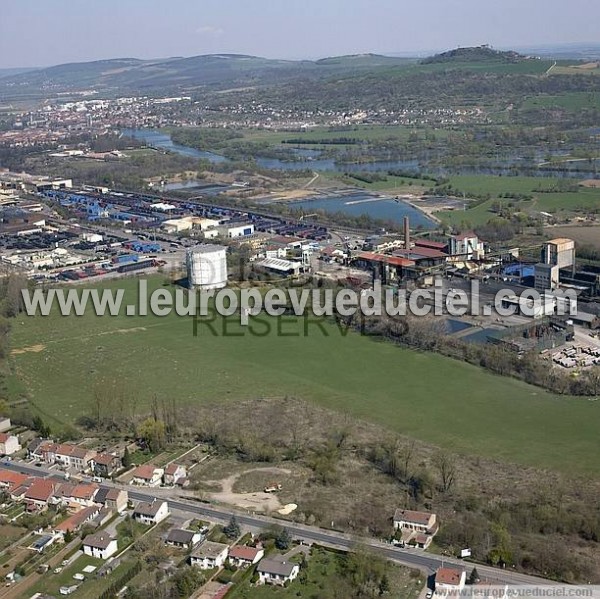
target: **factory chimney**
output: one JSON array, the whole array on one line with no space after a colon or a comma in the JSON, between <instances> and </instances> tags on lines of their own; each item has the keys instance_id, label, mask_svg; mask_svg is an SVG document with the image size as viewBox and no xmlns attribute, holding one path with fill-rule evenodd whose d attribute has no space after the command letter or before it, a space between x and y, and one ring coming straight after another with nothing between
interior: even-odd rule
<instances>
[{"instance_id":1,"label":"factory chimney","mask_svg":"<svg viewBox=\"0 0 600 599\"><path fill-rule=\"evenodd\" d=\"M410 250L410 227L409 218L408 216L404 216L404 221L403 219L404 227L404 244L405 250Z\"/></svg>"}]
</instances>

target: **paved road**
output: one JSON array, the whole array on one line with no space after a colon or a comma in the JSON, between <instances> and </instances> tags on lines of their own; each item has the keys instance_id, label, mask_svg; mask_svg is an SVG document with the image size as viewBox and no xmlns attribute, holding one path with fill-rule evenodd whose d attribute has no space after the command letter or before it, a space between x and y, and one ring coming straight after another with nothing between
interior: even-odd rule
<instances>
[{"instance_id":1,"label":"paved road","mask_svg":"<svg viewBox=\"0 0 600 599\"><path fill-rule=\"evenodd\" d=\"M389 544L369 538L352 536L344 533L293 523L288 523L276 518L247 513L223 507L185 499L165 496L165 490L146 488L135 488L106 482L105 487L117 486L128 490L130 499L137 501L151 501L157 498L167 501L171 510L178 510L199 517L207 518L220 522L228 522L233 514L242 526L257 530L275 524L284 524L294 538L310 543L316 543L348 551L359 545L366 545L383 557L403 565L424 570L429 574L442 566L457 565L469 570L473 566L458 559L430 554L418 549L403 549L394 547ZM550 585L552 581L522 574L511 570L504 570L477 564L479 576L500 584L521 585ZM9 462L1 467L39 476L48 475L57 476L56 472L17 462Z\"/></svg>"}]
</instances>

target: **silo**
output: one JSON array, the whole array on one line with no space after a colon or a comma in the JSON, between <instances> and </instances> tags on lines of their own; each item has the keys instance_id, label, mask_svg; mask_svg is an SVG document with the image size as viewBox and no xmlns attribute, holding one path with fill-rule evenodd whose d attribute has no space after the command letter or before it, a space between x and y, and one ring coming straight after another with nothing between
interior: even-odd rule
<instances>
[{"instance_id":1,"label":"silo","mask_svg":"<svg viewBox=\"0 0 600 599\"><path fill-rule=\"evenodd\" d=\"M226 248L222 246L212 245L200 245L187 251L187 265L188 283L191 288L196 288L205 290L218 289L225 287L227 283L227 267Z\"/></svg>"}]
</instances>

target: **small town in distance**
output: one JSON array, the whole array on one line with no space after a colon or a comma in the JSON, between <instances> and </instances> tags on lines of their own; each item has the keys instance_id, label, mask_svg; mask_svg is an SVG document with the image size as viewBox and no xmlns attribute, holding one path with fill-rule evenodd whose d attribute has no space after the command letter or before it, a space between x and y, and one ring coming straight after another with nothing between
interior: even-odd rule
<instances>
[{"instance_id":1,"label":"small town in distance","mask_svg":"<svg viewBox=\"0 0 600 599\"><path fill-rule=\"evenodd\" d=\"M286 17L257 4L251 13L237 0L229 11L178 0L170 10L151 0L142 16L123 5L110 30L101 26L116 5L82 8L93 44L84 43L76 14L52 0L35 15L14 4L0 26L0 599L375 599L448 599L457 595L502 599L522 594L596 597L600 582L600 532L598 416L600 392L600 47L587 24L556 14L551 0L542 15L523 6L521 18L531 31L501 26L510 1L475 12L433 0L436 11L351 0L343 13L324 6L290 6ZM14 33L25 18L32 20L28 43ZM42 20L55 30L55 43L37 35ZM113 309L97 309L99 297L120 298ZM181 309L191 297L204 297L204 308ZM402 25L408 21L421 23L420 40ZM447 24L460 16L477 35ZM344 310L343 298L358 298L356 311ZM255 311L241 301L248 296L263 300ZM565 45L552 35L562 17ZM361 21L361 42L349 33Z\"/></svg>"}]
</instances>

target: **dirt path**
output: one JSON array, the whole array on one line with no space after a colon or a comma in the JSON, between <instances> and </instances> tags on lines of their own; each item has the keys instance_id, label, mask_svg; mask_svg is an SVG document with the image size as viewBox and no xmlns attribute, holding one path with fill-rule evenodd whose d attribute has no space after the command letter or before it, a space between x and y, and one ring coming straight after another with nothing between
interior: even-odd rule
<instances>
[{"instance_id":1,"label":"dirt path","mask_svg":"<svg viewBox=\"0 0 600 599\"><path fill-rule=\"evenodd\" d=\"M262 468L253 468L217 481L205 481L208 484L221 486L221 491L215 492L209 494L210 498L215 501L235 505L248 510L267 511L274 511L280 509L282 505L276 493L255 492L253 493L234 493L233 488L236 481L243 475L253 472L267 472L275 474L291 474L290 470L274 467L266 467Z\"/></svg>"}]
</instances>

